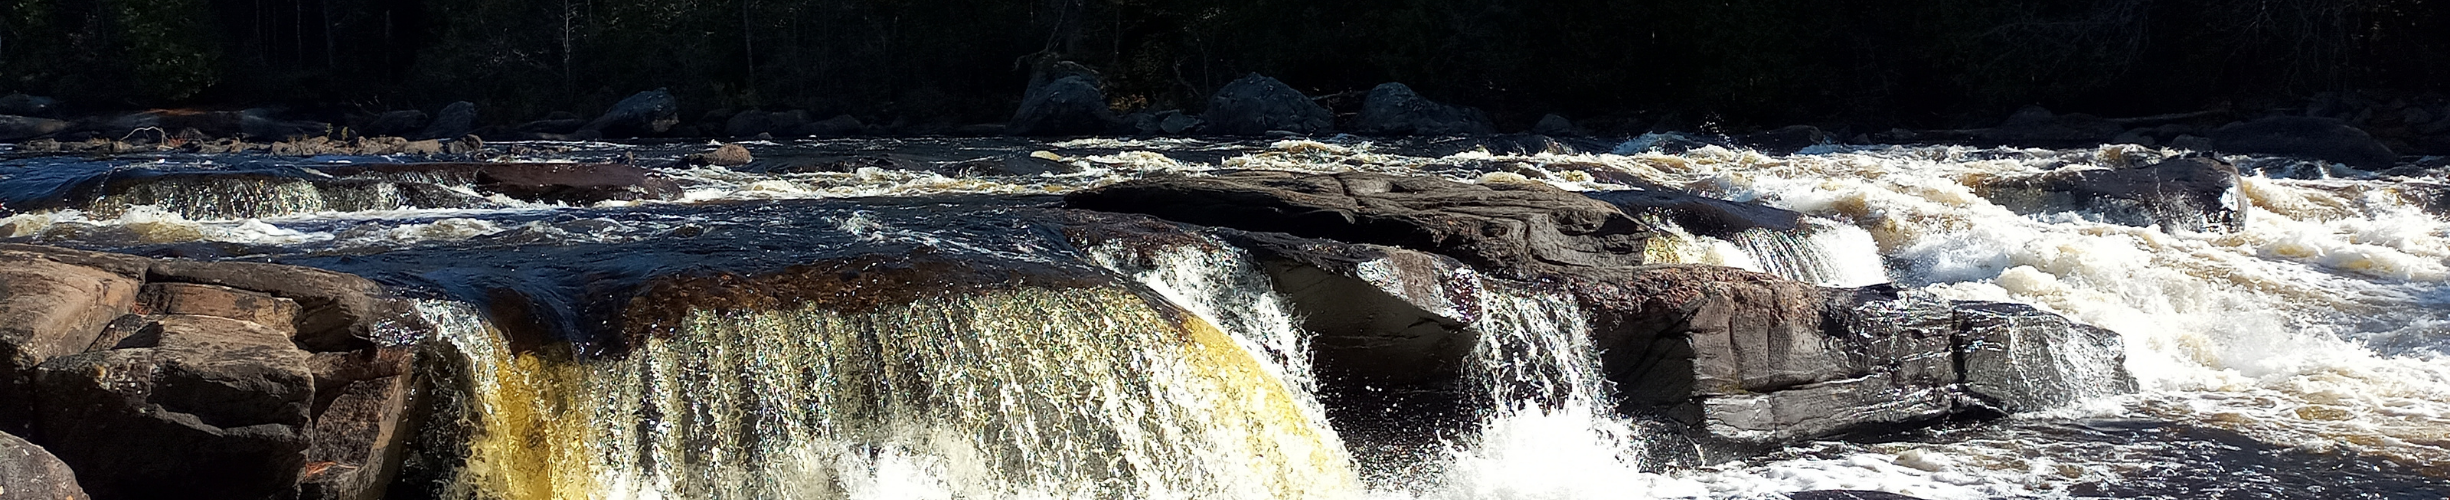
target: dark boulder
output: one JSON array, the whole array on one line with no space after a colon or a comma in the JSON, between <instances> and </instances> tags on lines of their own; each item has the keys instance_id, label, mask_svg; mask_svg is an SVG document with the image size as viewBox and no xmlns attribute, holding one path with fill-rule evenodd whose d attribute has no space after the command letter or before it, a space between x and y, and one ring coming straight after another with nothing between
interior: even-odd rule
<instances>
[{"instance_id":1,"label":"dark boulder","mask_svg":"<svg viewBox=\"0 0 2450 500\"><path fill-rule=\"evenodd\" d=\"M437 112L430 121L415 137L422 139L444 139L468 136L475 130L477 119L477 110L473 103L465 101L458 101L447 105Z\"/></svg>"},{"instance_id":2,"label":"dark boulder","mask_svg":"<svg viewBox=\"0 0 2450 500\"><path fill-rule=\"evenodd\" d=\"M2280 116L2225 126L2210 132L2210 146L2222 152L2303 157L2341 163L2357 168L2374 169L2390 168L2399 157L2380 141L2364 131L2337 120L2323 118Z\"/></svg>"},{"instance_id":3,"label":"dark boulder","mask_svg":"<svg viewBox=\"0 0 2450 500\"><path fill-rule=\"evenodd\" d=\"M1095 81L1090 77L1074 75L1059 78L1029 89L1006 130L1007 134L1025 136L1049 136L1082 135L1113 133L1124 125L1107 103L1105 97Z\"/></svg>"},{"instance_id":4,"label":"dark boulder","mask_svg":"<svg viewBox=\"0 0 2450 500\"><path fill-rule=\"evenodd\" d=\"M1200 117L1204 125L1202 132L1221 135L1258 136L1277 130L1307 135L1333 131L1333 114L1297 90L1275 79L1253 73L1228 84L1210 98L1207 111Z\"/></svg>"},{"instance_id":5,"label":"dark boulder","mask_svg":"<svg viewBox=\"0 0 2450 500\"><path fill-rule=\"evenodd\" d=\"M517 126L515 130L522 133L536 135L564 135L576 133L589 124L588 120L577 118L550 118L523 123Z\"/></svg>"},{"instance_id":6,"label":"dark boulder","mask_svg":"<svg viewBox=\"0 0 2450 500\"><path fill-rule=\"evenodd\" d=\"M655 136L662 135L680 122L679 106L675 97L665 90L659 89L637 93L619 101L598 118L586 124L582 130L593 131L609 138L625 138Z\"/></svg>"},{"instance_id":7,"label":"dark boulder","mask_svg":"<svg viewBox=\"0 0 2450 500\"><path fill-rule=\"evenodd\" d=\"M866 126L857 118L847 114L841 114L828 119L805 124L799 128L795 135L801 135L817 137L841 137L861 134L866 130Z\"/></svg>"},{"instance_id":8,"label":"dark boulder","mask_svg":"<svg viewBox=\"0 0 2450 500\"><path fill-rule=\"evenodd\" d=\"M89 498L79 484L73 471L53 455L43 448L11 434L0 432L0 499L15 500L85 500Z\"/></svg>"},{"instance_id":9,"label":"dark boulder","mask_svg":"<svg viewBox=\"0 0 2450 500\"><path fill-rule=\"evenodd\" d=\"M1582 137L1590 135L1588 131L1578 126L1570 120L1558 114L1546 114L1541 117L1529 131L1533 134L1561 137Z\"/></svg>"},{"instance_id":10,"label":"dark boulder","mask_svg":"<svg viewBox=\"0 0 2450 500\"><path fill-rule=\"evenodd\" d=\"M1512 276L1529 276L1547 270L1575 267L1639 265L1650 231L1609 204L1540 184L1466 184L1430 178L1351 173L1320 175L1273 171L1239 171L1208 177L1168 177L1137 180L1066 196L1070 208L1146 214L1189 223L1401 247L1450 256L1487 271Z\"/></svg>"},{"instance_id":11,"label":"dark boulder","mask_svg":"<svg viewBox=\"0 0 2450 500\"><path fill-rule=\"evenodd\" d=\"M1420 96L1405 84L1390 82L1375 87L1366 96L1354 128L1356 133L1395 136L1418 135L1436 136L1459 135L1478 135L1494 133L1494 127L1487 116L1477 109L1444 105Z\"/></svg>"},{"instance_id":12,"label":"dark boulder","mask_svg":"<svg viewBox=\"0 0 2450 500\"><path fill-rule=\"evenodd\" d=\"M59 111L58 101L50 97L34 96L21 93L12 93L5 96L0 96L0 115L10 115L48 117Z\"/></svg>"},{"instance_id":13,"label":"dark boulder","mask_svg":"<svg viewBox=\"0 0 2450 500\"><path fill-rule=\"evenodd\" d=\"M1791 154L1811 146L1836 142L1835 136L1810 125L1794 125L1745 135L1736 139L1738 143L1750 146L1757 150L1777 154Z\"/></svg>"},{"instance_id":14,"label":"dark boulder","mask_svg":"<svg viewBox=\"0 0 2450 500\"><path fill-rule=\"evenodd\" d=\"M66 121L44 118L0 114L0 141L16 141L51 135L70 129L74 124Z\"/></svg>"},{"instance_id":15,"label":"dark boulder","mask_svg":"<svg viewBox=\"0 0 2450 500\"><path fill-rule=\"evenodd\" d=\"M2107 142L2124 132L2124 127L2113 121L2086 114L2057 114L2037 106L2028 106L2018 111L1998 126L1978 132L1975 136L1982 141L2017 146L2044 147L2089 147Z\"/></svg>"},{"instance_id":16,"label":"dark boulder","mask_svg":"<svg viewBox=\"0 0 2450 500\"><path fill-rule=\"evenodd\" d=\"M366 136L386 136L405 137L417 134L426 128L432 120L425 112L417 110L396 110L379 114L363 122L359 127L359 132Z\"/></svg>"},{"instance_id":17,"label":"dark boulder","mask_svg":"<svg viewBox=\"0 0 2450 500\"><path fill-rule=\"evenodd\" d=\"M1959 363L1964 392L1975 397L1978 402L2004 412L2034 411L2062 406L2088 398L2135 392L2138 383L2124 369L2123 339L2114 332L2084 324L2023 304L1962 301L1953 304Z\"/></svg>"},{"instance_id":18,"label":"dark boulder","mask_svg":"<svg viewBox=\"0 0 2450 500\"><path fill-rule=\"evenodd\" d=\"M2237 185L2239 173L2235 167L2209 157L2181 157L2138 167L2055 171L2027 178L2000 180L1982 188L1986 197L2021 214L2072 210L2108 222L2141 227L2150 225L2194 231L2234 231L2243 226L2245 214L2240 200L2228 200L2230 191Z\"/></svg>"}]
</instances>

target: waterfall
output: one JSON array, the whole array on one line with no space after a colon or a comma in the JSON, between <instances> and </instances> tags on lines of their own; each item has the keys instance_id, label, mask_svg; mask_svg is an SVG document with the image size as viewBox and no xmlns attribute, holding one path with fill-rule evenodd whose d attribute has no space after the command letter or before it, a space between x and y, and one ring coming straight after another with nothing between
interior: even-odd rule
<instances>
[{"instance_id":1,"label":"waterfall","mask_svg":"<svg viewBox=\"0 0 2450 500\"><path fill-rule=\"evenodd\" d=\"M498 332L448 317L467 314L450 307L428 307L428 314L449 325L446 340L465 354L479 410L455 493L491 498L1343 498L1359 490L1344 451L1303 400L1225 332L1196 316L1175 315L1124 288L1021 289L932 298L852 314L807 307L768 311L697 311L674 337L646 340L621 359L571 360L509 350Z\"/></svg>"},{"instance_id":2,"label":"waterfall","mask_svg":"<svg viewBox=\"0 0 2450 500\"><path fill-rule=\"evenodd\" d=\"M1855 287L1890 282L1889 276L1881 259L1877 243L1867 231L1857 227L1813 217L1803 218L1801 227L1789 232L1754 227L1729 235L1724 239L1693 234L1663 218L1644 218L1660 231L1646 250L1646 261L1654 263L1706 264L1740 268L1824 286Z\"/></svg>"}]
</instances>

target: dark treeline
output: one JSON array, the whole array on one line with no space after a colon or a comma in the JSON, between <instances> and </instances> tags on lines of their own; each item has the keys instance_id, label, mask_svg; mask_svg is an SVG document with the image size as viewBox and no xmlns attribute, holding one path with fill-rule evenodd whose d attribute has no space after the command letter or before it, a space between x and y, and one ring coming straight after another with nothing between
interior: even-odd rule
<instances>
[{"instance_id":1,"label":"dark treeline","mask_svg":"<svg viewBox=\"0 0 2450 500\"><path fill-rule=\"evenodd\" d=\"M1099 70L1118 109L1198 109L1205 94L1246 72L1265 72L1318 96L1359 91L1384 81L1405 81L1432 98L1488 109L1504 125L1519 127L1544 113L1674 116L1690 125L1834 122L1872 126L1950 126L1991 119L2026 103L2113 116L2286 105L2317 91L2365 89L2438 91L2450 76L2450 13L2438 0L1645 0L1315 2L1288 0L1029 0L0 0L0 90L50 95L87 109L281 104L357 110L432 109L452 100L474 100L493 122L528 119L556 110L591 112L638 89L669 88L691 109L802 108L878 121L978 123L1007 119L1035 64L1069 59Z\"/></svg>"}]
</instances>

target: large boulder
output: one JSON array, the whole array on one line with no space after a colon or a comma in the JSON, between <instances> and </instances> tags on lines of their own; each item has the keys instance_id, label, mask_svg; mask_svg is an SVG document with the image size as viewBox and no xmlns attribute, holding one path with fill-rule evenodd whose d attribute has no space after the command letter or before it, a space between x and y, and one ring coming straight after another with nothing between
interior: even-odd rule
<instances>
[{"instance_id":1,"label":"large boulder","mask_svg":"<svg viewBox=\"0 0 2450 500\"><path fill-rule=\"evenodd\" d=\"M1145 214L1188 223L1400 247L1445 255L1490 272L1521 278L1565 268L1639 265L1650 230L1607 203L1540 184L1497 183L1478 185L1421 177L1403 177L1371 173L1309 174L1275 171L1239 171L1208 177L1163 177L1137 180L1067 195L1066 204L1072 208Z\"/></svg>"},{"instance_id":2,"label":"large boulder","mask_svg":"<svg viewBox=\"0 0 2450 500\"><path fill-rule=\"evenodd\" d=\"M21 402L32 401L33 368L51 358L83 352L107 324L132 310L143 278L142 268L117 272L56 261L43 253L0 247L0 401L9 402L0 406L0 432L25 434L33 419L31 407Z\"/></svg>"},{"instance_id":3,"label":"large boulder","mask_svg":"<svg viewBox=\"0 0 2450 500\"><path fill-rule=\"evenodd\" d=\"M2134 167L2105 169L2062 170L2024 178L2001 180L1982 187L1988 199L2021 213L2074 211L2109 222L2140 227L2158 225L2163 228L2196 231L2235 231L2245 223L2244 200L2230 196L2241 175L2235 167L2215 159L2203 157L2182 157Z\"/></svg>"},{"instance_id":4,"label":"large boulder","mask_svg":"<svg viewBox=\"0 0 2450 500\"><path fill-rule=\"evenodd\" d=\"M12 350L10 376L19 381L0 409L31 418L28 438L57 454L95 498L371 498L383 491L396 466L409 389L412 348L428 331L407 302L390 297L375 283L342 273L273 264L165 260L26 245L0 245L0 326L0 346ZM28 373L15 368L26 360L39 361Z\"/></svg>"},{"instance_id":5,"label":"large boulder","mask_svg":"<svg viewBox=\"0 0 2450 500\"><path fill-rule=\"evenodd\" d=\"M1990 414L2048 409L2086 398L2134 391L2134 382L2125 372L2117 335L2026 306L1945 300L1899 293L1894 287L1819 288L1763 274L1722 267L1671 265L1583 272L1563 278L1591 317L1594 345L1603 352L1601 363L1622 396L1620 409L1630 414L1662 415L1691 425L1700 438L1724 443L1775 444L1848 433L1901 429L1961 413Z\"/></svg>"},{"instance_id":6,"label":"large boulder","mask_svg":"<svg viewBox=\"0 0 2450 500\"><path fill-rule=\"evenodd\" d=\"M76 470L89 491L99 498L294 498L309 439L307 433L314 387L307 352L295 348L286 329L212 316L168 315L113 349L59 357L43 364L38 378L39 434Z\"/></svg>"},{"instance_id":7,"label":"large boulder","mask_svg":"<svg viewBox=\"0 0 2450 500\"><path fill-rule=\"evenodd\" d=\"M1008 134L1026 136L1049 136L1101 134L1114 132L1122 126L1122 121L1107 104L1105 97L1095 81L1088 76L1075 75L1059 78L1029 89L1006 130Z\"/></svg>"},{"instance_id":8,"label":"large boulder","mask_svg":"<svg viewBox=\"0 0 2450 500\"><path fill-rule=\"evenodd\" d=\"M2337 120L2311 117L2277 116L2227 126L2211 131L2211 146L2223 152L2303 157L2346 164L2353 167L2371 169L2390 168L2399 157L2380 141L2364 131Z\"/></svg>"},{"instance_id":9,"label":"large boulder","mask_svg":"<svg viewBox=\"0 0 2450 500\"><path fill-rule=\"evenodd\" d=\"M1420 96L1403 83L1388 82L1373 88L1366 96L1355 126L1355 133L1392 136L1421 135L1439 136L1492 134L1496 131L1486 114L1477 109L1445 105Z\"/></svg>"},{"instance_id":10,"label":"large boulder","mask_svg":"<svg viewBox=\"0 0 2450 500\"><path fill-rule=\"evenodd\" d=\"M465 101L458 101L447 105L437 112L424 128L416 136L421 139L446 139L467 136L476 129L477 111L473 103Z\"/></svg>"},{"instance_id":11,"label":"large boulder","mask_svg":"<svg viewBox=\"0 0 2450 500\"><path fill-rule=\"evenodd\" d=\"M0 432L0 500L85 500L89 498L79 485L72 470L45 449L11 434Z\"/></svg>"},{"instance_id":12,"label":"large boulder","mask_svg":"<svg viewBox=\"0 0 2450 500\"><path fill-rule=\"evenodd\" d=\"M70 122L52 119L0 114L0 141L15 141L51 135L67 130L74 125Z\"/></svg>"},{"instance_id":13,"label":"large boulder","mask_svg":"<svg viewBox=\"0 0 2450 500\"><path fill-rule=\"evenodd\" d=\"M596 132L607 138L629 138L661 135L680 122L679 107L676 98L663 88L638 93L619 101L598 118L586 124L581 130Z\"/></svg>"},{"instance_id":14,"label":"large boulder","mask_svg":"<svg viewBox=\"0 0 2450 500\"><path fill-rule=\"evenodd\" d=\"M1206 111L1200 118L1204 125L1203 131L1210 134L1253 136L1279 131L1301 134L1317 134L1333 131L1333 114L1295 89L1275 79L1253 73L1228 84L1211 97Z\"/></svg>"}]
</instances>

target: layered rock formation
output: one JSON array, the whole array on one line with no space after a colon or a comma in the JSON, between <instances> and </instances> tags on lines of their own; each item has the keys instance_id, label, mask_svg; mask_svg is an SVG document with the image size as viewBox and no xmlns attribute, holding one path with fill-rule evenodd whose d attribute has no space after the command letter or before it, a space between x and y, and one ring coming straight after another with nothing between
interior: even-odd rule
<instances>
[{"instance_id":1,"label":"layered rock formation","mask_svg":"<svg viewBox=\"0 0 2450 500\"><path fill-rule=\"evenodd\" d=\"M425 330L404 301L389 297L380 286L356 276L297 267L249 263L203 263L19 245L0 245L0 309L0 348L8 357L0 427L27 435L55 453L94 498L372 498L387 485L403 423L413 349Z\"/></svg>"}]
</instances>

